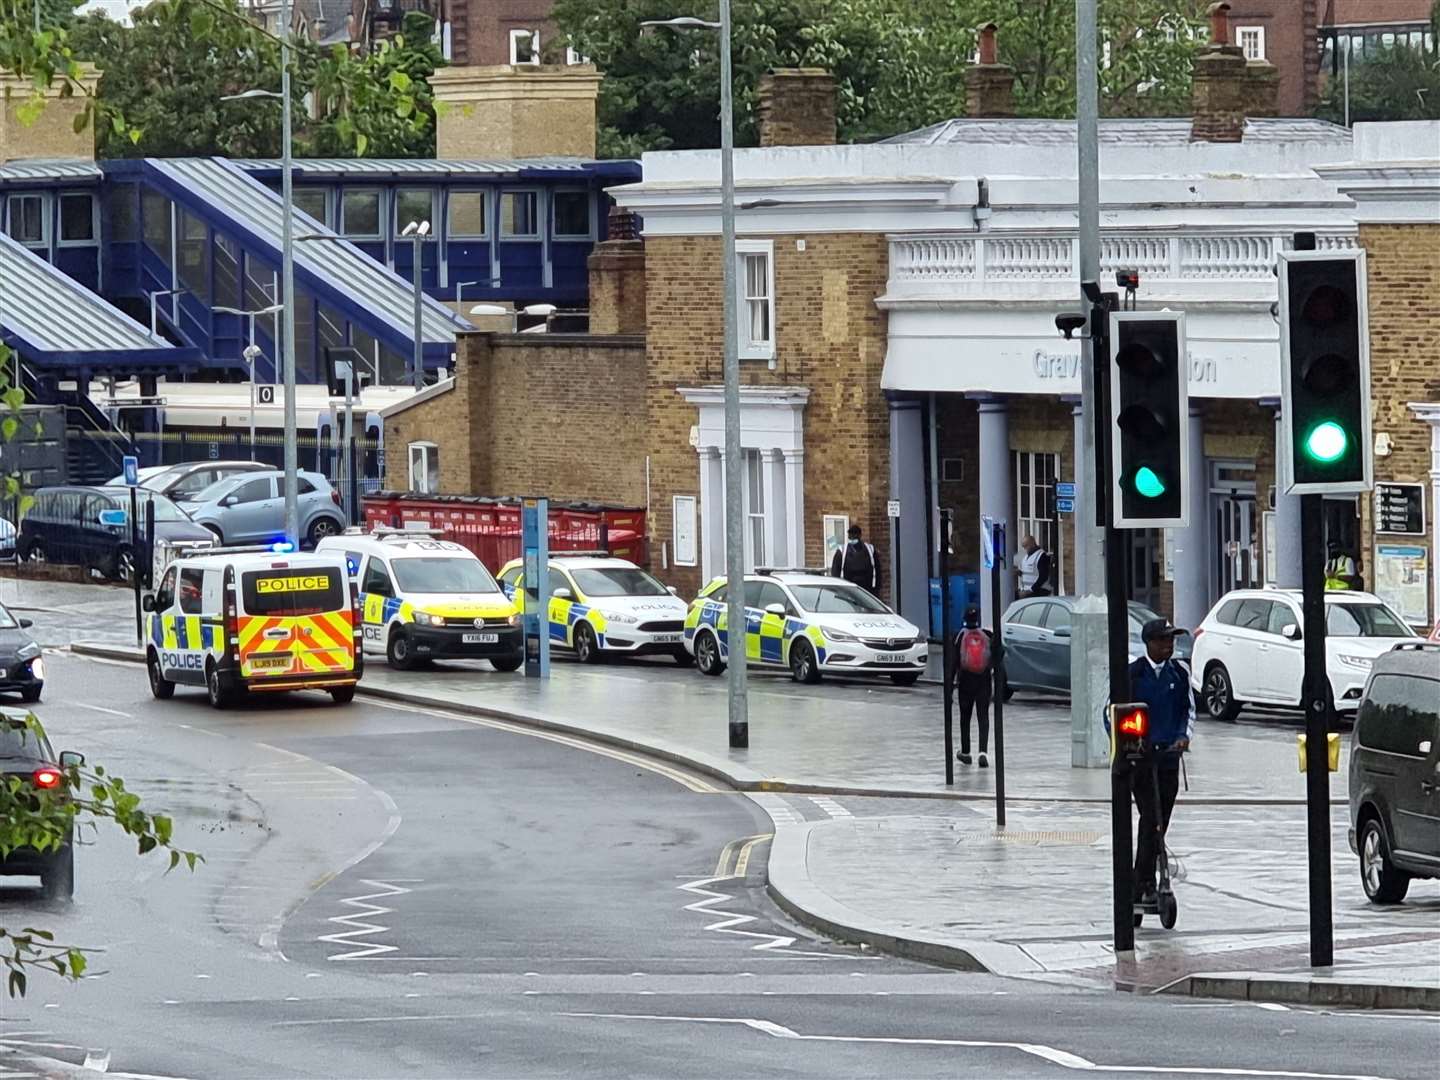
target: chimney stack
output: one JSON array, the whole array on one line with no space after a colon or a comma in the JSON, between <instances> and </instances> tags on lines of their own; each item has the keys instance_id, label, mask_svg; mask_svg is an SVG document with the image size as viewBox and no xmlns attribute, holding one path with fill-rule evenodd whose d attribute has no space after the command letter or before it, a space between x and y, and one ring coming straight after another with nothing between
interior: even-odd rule
<instances>
[{"instance_id":1,"label":"chimney stack","mask_svg":"<svg viewBox=\"0 0 1440 1080\"><path fill-rule=\"evenodd\" d=\"M437 106L437 157L444 159L507 159L546 156L594 157L596 152L597 102L601 77L595 66L587 65L535 65L455 66L438 69L429 79Z\"/></svg>"},{"instance_id":2,"label":"chimney stack","mask_svg":"<svg viewBox=\"0 0 1440 1080\"><path fill-rule=\"evenodd\" d=\"M1207 11L1211 25L1211 40L1195 59L1192 78L1193 115L1191 137L1194 141L1241 142L1244 133L1247 97L1263 86L1264 77L1259 75L1253 84L1247 76L1247 63L1242 49L1230 41L1228 15L1231 5L1222 1L1210 5Z\"/></svg>"},{"instance_id":3,"label":"chimney stack","mask_svg":"<svg viewBox=\"0 0 1440 1080\"><path fill-rule=\"evenodd\" d=\"M645 334L647 319L647 294L644 244L639 235L639 220L633 211L613 205L607 218L607 239L595 246L588 258L589 298L589 333L598 335Z\"/></svg>"},{"instance_id":4,"label":"chimney stack","mask_svg":"<svg viewBox=\"0 0 1440 1080\"><path fill-rule=\"evenodd\" d=\"M998 118L1013 117L1015 113L1013 89L1015 76L1012 66L999 63L996 39L997 24L990 22L978 28L978 63L968 68L965 73L967 116L974 118Z\"/></svg>"},{"instance_id":5,"label":"chimney stack","mask_svg":"<svg viewBox=\"0 0 1440 1080\"><path fill-rule=\"evenodd\" d=\"M759 143L761 147L823 145L835 145L837 138L837 88L835 78L829 71L819 68L796 68L792 69L772 69L762 76L758 88Z\"/></svg>"}]
</instances>

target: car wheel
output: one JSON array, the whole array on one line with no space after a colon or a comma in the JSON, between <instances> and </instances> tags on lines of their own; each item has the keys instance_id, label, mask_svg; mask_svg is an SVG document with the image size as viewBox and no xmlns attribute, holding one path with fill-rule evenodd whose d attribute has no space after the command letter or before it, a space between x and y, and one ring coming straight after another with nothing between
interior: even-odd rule
<instances>
[{"instance_id":1,"label":"car wheel","mask_svg":"<svg viewBox=\"0 0 1440 1080\"><path fill-rule=\"evenodd\" d=\"M578 661L583 664L595 664L600 662L602 656L594 630L588 623L581 622L576 626L573 639L576 656Z\"/></svg>"},{"instance_id":2,"label":"car wheel","mask_svg":"<svg viewBox=\"0 0 1440 1080\"><path fill-rule=\"evenodd\" d=\"M204 527L213 535L215 544L223 547L224 541L223 534L219 528L213 525L205 524Z\"/></svg>"},{"instance_id":3,"label":"car wheel","mask_svg":"<svg viewBox=\"0 0 1440 1080\"><path fill-rule=\"evenodd\" d=\"M42 874L42 894L46 900L70 901L73 897L74 881L74 851L73 844L67 844L60 855L54 861L48 873Z\"/></svg>"},{"instance_id":4,"label":"car wheel","mask_svg":"<svg viewBox=\"0 0 1440 1080\"><path fill-rule=\"evenodd\" d=\"M1173 929L1177 921L1178 915L1178 902L1173 893L1166 893L1159 900L1159 917L1162 927L1167 930Z\"/></svg>"},{"instance_id":5,"label":"car wheel","mask_svg":"<svg viewBox=\"0 0 1440 1080\"><path fill-rule=\"evenodd\" d=\"M21 692L21 699L23 703L30 704L40 703L43 689L43 683L34 685L24 688Z\"/></svg>"},{"instance_id":6,"label":"car wheel","mask_svg":"<svg viewBox=\"0 0 1440 1080\"><path fill-rule=\"evenodd\" d=\"M1015 691L1015 687L1011 685L1007 682L1004 687L1002 697L1005 702L1009 702L1014 697Z\"/></svg>"},{"instance_id":7,"label":"car wheel","mask_svg":"<svg viewBox=\"0 0 1440 1080\"><path fill-rule=\"evenodd\" d=\"M890 680L897 686L904 687L909 687L916 684L920 676L918 672L912 672L908 673L894 673L889 676Z\"/></svg>"},{"instance_id":8,"label":"car wheel","mask_svg":"<svg viewBox=\"0 0 1440 1080\"><path fill-rule=\"evenodd\" d=\"M35 541L30 544L21 557L22 561L44 564L47 560L44 545L40 541Z\"/></svg>"},{"instance_id":9,"label":"car wheel","mask_svg":"<svg viewBox=\"0 0 1440 1080\"><path fill-rule=\"evenodd\" d=\"M152 696L159 700L167 700L172 698L175 690L175 683L165 679L160 666L159 657L156 651L152 650L147 653L146 667Z\"/></svg>"},{"instance_id":10,"label":"car wheel","mask_svg":"<svg viewBox=\"0 0 1440 1080\"><path fill-rule=\"evenodd\" d=\"M696 664L699 671L703 674L709 676L719 676L725 669L725 664L721 659L718 641L712 633L705 632L696 635L694 642Z\"/></svg>"},{"instance_id":11,"label":"car wheel","mask_svg":"<svg viewBox=\"0 0 1440 1080\"><path fill-rule=\"evenodd\" d=\"M500 672L509 673L518 670L524 662L524 654L518 652L510 655L490 658L490 662L493 668Z\"/></svg>"},{"instance_id":12,"label":"car wheel","mask_svg":"<svg viewBox=\"0 0 1440 1080\"><path fill-rule=\"evenodd\" d=\"M1408 891L1410 875L1394 866L1390 859L1384 836L1378 819L1371 817L1362 822L1358 844L1362 885L1369 901L1381 905L1396 904L1403 901Z\"/></svg>"},{"instance_id":13,"label":"car wheel","mask_svg":"<svg viewBox=\"0 0 1440 1080\"><path fill-rule=\"evenodd\" d=\"M206 671L206 684L208 700L212 708L219 710L227 708L232 700L229 688L217 665L212 661L207 662Z\"/></svg>"},{"instance_id":14,"label":"car wheel","mask_svg":"<svg viewBox=\"0 0 1440 1080\"><path fill-rule=\"evenodd\" d=\"M387 658L389 665L399 670L412 670L416 665L414 650L408 631L402 628L397 628L391 633L387 647Z\"/></svg>"},{"instance_id":15,"label":"car wheel","mask_svg":"<svg viewBox=\"0 0 1440 1080\"><path fill-rule=\"evenodd\" d=\"M333 518L326 516L319 517L311 524L307 533L308 542L312 548L316 547L321 539L340 534L341 528L339 522Z\"/></svg>"},{"instance_id":16,"label":"car wheel","mask_svg":"<svg viewBox=\"0 0 1440 1080\"><path fill-rule=\"evenodd\" d=\"M1234 698L1233 688L1228 672L1223 664L1215 663L1207 670L1202 688L1202 698L1207 713L1212 719L1233 723L1240 711L1240 703Z\"/></svg>"},{"instance_id":17,"label":"car wheel","mask_svg":"<svg viewBox=\"0 0 1440 1080\"><path fill-rule=\"evenodd\" d=\"M803 684L813 684L820 681L821 675L813 647L806 641L797 641L792 645L790 655L790 668L793 680Z\"/></svg>"},{"instance_id":18,"label":"car wheel","mask_svg":"<svg viewBox=\"0 0 1440 1080\"><path fill-rule=\"evenodd\" d=\"M329 691L333 701L337 705L343 705L352 702L355 696L356 688L352 685L349 686L337 687Z\"/></svg>"},{"instance_id":19,"label":"car wheel","mask_svg":"<svg viewBox=\"0 0 1440 1080\"><path fill-rule=\"evenodd\" d=\"M695 658L688 652L685 649L681 648L676 650L672 653L672 657L678 666L685 667L691 667L695 662Z\"/></svg>"}]
</instances>

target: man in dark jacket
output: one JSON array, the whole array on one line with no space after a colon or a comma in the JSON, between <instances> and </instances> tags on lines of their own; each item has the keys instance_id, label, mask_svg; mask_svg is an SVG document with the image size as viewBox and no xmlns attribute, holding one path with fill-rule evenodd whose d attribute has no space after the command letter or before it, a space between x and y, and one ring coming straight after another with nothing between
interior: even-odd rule
<instances>
[{"instance_id":1,"label":"man in dark jacket","mask_svg":"<svg viewBox=\"0 0 1440 1080\"><path fill-rule=\"evenodd\" d=\"M1179 786L1180 757L1188 748L1194 731L1195 711L1188 664L1173 657L1175 636L1188 633L1165 620L1157 618L1144 623L1141 634L1146 653L1129 665L1130 701L1145 703L1149 709L1149 736L1158 776L1158 806L1156 800L1156 783L1147 765L1132 772L1132 792L1140 817L1135 866L1135 892L1136 904L1153 903L1156 892L1158 833L1167 831Z\"/></svg>"},{"instance_id":2,"label":"man in dark jacket","mask_svg":"<svg viewBox=\"0 0 1440 1080\"><path fill-rule=\"evenodd\" d=\"M881 583L880 569L874 546L862 540L862 533L859 526L851 526L848 532L848 544L834 554L830 570L831 576L844 579L865 589L878 597Z\"/></svg>"}]
</instances>

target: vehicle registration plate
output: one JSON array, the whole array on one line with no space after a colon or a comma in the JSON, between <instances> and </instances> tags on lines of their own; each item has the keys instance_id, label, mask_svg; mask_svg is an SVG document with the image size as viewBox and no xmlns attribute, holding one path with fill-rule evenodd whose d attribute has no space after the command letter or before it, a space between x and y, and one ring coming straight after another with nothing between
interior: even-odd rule
<instances>
[{"instance_id":1,"label":"vehicle registration plate","mask_svg":"<svg viewBox=\"0 0 1440 1080\"><path fill-rule=\"evenodd\" d=\"M462 635L462 643L467 644L491 644L498 643L500 636L496 633L466 633Z\"/></svg>"},{"instance_id":2,"label":"vehicle registration plate","mask_svg":"<svg viewBox=\"0 0 1440 1080\"><path fill-rule=\"evenodd\" d=\"M288 670L291 665L291 658L287 656L259 657L250 658L250 668L255 671Z\"/></svg>"},{"instance_id":3,"label":"vehicle registration plate","mask_svg":"<svg viewBox=\"0 0 1440 1080\"><path fill-rule=\"evenodd\" d=\"M663 633L657 634L652 638L655 644L680 644L683 640L683 635L678 633Z\"/></svg>"},{"instance_id":4,"label":"vehicle registration plate","mask_svg":"<svg viewBox=\"0 0 1440 1080\"><path fill-rule=\"evenodd\" d=\"M877 662L894 664L907 662L908 658L904 653L883 653L877 655Z\"/></svg>"}]
</instances>

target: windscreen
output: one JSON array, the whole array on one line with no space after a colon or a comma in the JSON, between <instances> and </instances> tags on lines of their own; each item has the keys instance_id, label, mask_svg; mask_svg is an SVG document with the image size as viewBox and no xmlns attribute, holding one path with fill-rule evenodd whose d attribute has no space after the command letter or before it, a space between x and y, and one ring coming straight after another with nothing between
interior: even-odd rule
<instances>
[{"instance_id":1,"label":"windscreen","mask_svg":"<svg viewBox=\"0 0 1440 1080\"><path fill-rule=\"evenodd\" d=\"M616 567L601 568L583 568L571 570L576 584L584 595L592 597L627 596L658 596L669 595L666 587L655 578L640 568Z\"/></svg>"},{"instance_id":2,"label":"windscreen","mask_svg":"<svg viewBox=\"0 0 1440 1080\"><path fill-rule=\"evenodd\" d=\"M889 613L885 605L872 595L859 587L843 585L798 585L791 585L790 589L799 605L808 612L819 614L838 614Z\"/></svg>"},{"instance_id":3,"label":"windscreen","mask_svg":"<svg viewBox=\"0 0 1440 1080\"><path fill-rule=\"evenodd\" d=\"M310 615L346 609L348 605L343 574L336 568L320 567L301 569L276 569L244 572L241 576L242 594L245 610L248 615L281 617Z\"/></svg>"},{"instance_id":4,"label":"windscreen","mask_svg":"<svg viewBox=\"0 0 1440 1080\"><path fill-rule=\"evenodd\" d=\"M10 722L0 722L0 760L45 761L52 757L49 746L43 742L37 734L22 723Z\"/></svg>"},{"instance_id":5,"label":"windscreen","mask_svg":"<svg viewBox=\"0 0 1440 1080\"><path fill-rule=\"evenodd\" d=\"M1326 634L1332 637L1410 637L1414 634L1407 625L1384 604L1374 604L1335 603L1327 605Z\"/></svg>"},{"instance_id":6,"label":"windscreen","mask_svg":"<svg viewBox=\"0 0 1440 1080\"><path fill-rule=\"evenodd\" d=\"M392 568L400 590L405 593L496 593L501 590L482 563L469 558L420 557L392 558Z\"/></svg>"},{"instance_id":7,"label":"windscreen","mask_svg":"<svg viewBox=\"0 0 1440 1080\"><path fill-rule=\"evenodd\" d=\"M14 615L2 604L0 604L0 629L13 629L18 628L19 624Z\"/></svg>"}]
</instances>

